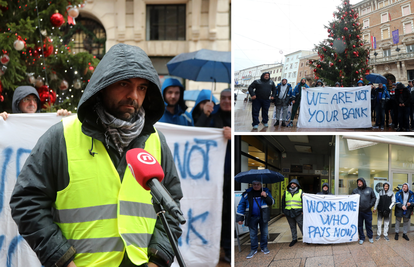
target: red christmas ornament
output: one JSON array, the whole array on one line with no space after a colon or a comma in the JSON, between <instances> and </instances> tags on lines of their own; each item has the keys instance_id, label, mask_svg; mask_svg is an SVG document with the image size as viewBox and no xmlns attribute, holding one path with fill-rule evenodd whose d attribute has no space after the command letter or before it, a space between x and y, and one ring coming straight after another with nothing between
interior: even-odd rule
<instances>
[{"instance_id":1,"label":"red christmas ornament","mask_svg":"<svg viewBox=\"0 0 414 267\"><path fill-rule=\"evenodd\" d=\"M352 12L355 12L353 11L355 10L351 9Z\"/></svg>"},{"instance_id":2,"label":"red christmas ornament","mask_svg":"<svg viewBox=\"0 0 414 267\"><path fill-rule=\"evenodd\" d=\"M3 102L4 100L4 96L3 98L2 93L3 89L2 84L0 79L0 102Z\"/></svg>"},{"instance_id":3,"label":"red christmas ornament","mask_svg":"<svg viewBox=\"0 0 414 267\"><path fill-rule=\"evenodd\" d=\"M309 60L309 63L312 64L313 64L313 60Z\"/></svg>"},{"instance_id":4,"label":"red christmas ornament","mask_svg":"<svg viewBox=\"0 0 414 267\"><path fill-rule=\"evenodd\" d=\"M317 70L316 69L313 70L316 74Z\"/></svg>"},{"instance_id":5,"label":"red christmas ornament","mask_svg":"<svg viewBox=\"0 0 414 267\"><path fill-rule=\"evenodd\" d=\"M55 14L54 14L50 17L50 21L53 26L56 27L60 27L65 23L65 19L64 19L63 15L62 15L56 11Z\"/></svg>"},{"instance_id":6,"label":"red christmas ornament","mask_svg":"<svg viewBox=\"0 0 414 267\"><path fill-rule=\"evenodd\" d=\"M326 52L328 50L325 48L322 49Z\"/></svg>"},{"instance_id":7,"label":"red christmas ornament","mask_svg":"<svg viewBox=\"0 0 414 267\"><path fill-rule=\"evenodd\" d=\"M354 48L357 46L353 45L353 49Z\"/></svg>"},{"instance_id":8,"label":"red christmas ornament","mask_svg":"<svg viewBox=\"0 0 414 267\"><path fill-rule=\"evenodd\" d=\"M43 51L44 57L46 57L50 56L53 52L53 44L50 38L49 39L48 37L43 40ZM42 55L42 51L41 47L37 47L37 51L39 55Z\"/></svg>"},{"instance_id":9,"label":"red christmas ornament","mask_svg":"<svg viewBox=\"0 0 414 267\"><path fill-rule=\"evenodd\" d=\"M340 62L341 62L341 59L337 60Z\"/></svg>"},{"instance_id":10,"label":"red christmas ornament","mask_svg":"<svg viewBox=\"0 0 414 267\"><path fill-rule=\"evenodd\" d=\"M352 25L355 27L355 24Z\"/></svg>"},{"instance_id":11,"label":"red christmas ornament","mask_svg":"<svg viewBox=\"0 0 414 267\"><path fill-rule=\"evenodd\" d=\"M331 31L331 29L328 29L328 33L332 32Z\"/></svg>"},{"instance_id":12,"label":"red christmas ornament","mask_svg":"<svg viewBox=\"0 0 414 267\"><path fill-rule=\"evenodd\" d=\"M46 108L45 104L47 103L54 104L56 101L56 93L51 89L47 86L45 85L43 86L38 88L37 90L39 94L39 97L43 106L43 108Z\"/></svg>"},{"instance_id":13,"label":"red christmas ornament","mask_svg":"<svg viewBox=\"0 0 414 267\"><path fill-rule=\"evenodd\" d=\"M318 63L317 68L321 68L321 65L319 64Z\"/></svg>"},{"instance_id":14,"label":"red christmas ornament","mask_svg":"<svg viewBox=\"0 0 414 267\"><path fill-rule=\"evenodd\" d=\"M341 17L342 20L344 20L344 17Z\"/></svg>"},{"instance_id":15,"label":"red christmas ornament","mask_svg":"<svg viewBox=\"0 0 414 267\"><path fill-rule=\"evenodd\" d=\"M332 63L330 63L331 68L334 64Z\"/></svg>"},{"instance_id":16,"label":"red christmas ornament","mask_svg":"<svg viewBox=\"0 0 414 267\"><path fill-rule=\"evenodd\" d=\"M359 35L356 36L359 40L360 36Z\"/></svg>"},{"instance_id":17,"label":"red christmas ornament","mask_svg":"<svg viewBox=\"0 0 414 267\"><path fill-rule=\"evenodd\" d=\"M10 59L8 55L7 54L3 54L0 58L0 60L1 64L6 65L7 65Z\"/></svg>"},{"instance_id":18,"label":"red christmas ornament","mask_svg":"<svg viewBox=\"0 0 414 267\"><path fill-rule=\"evenodd\" d=\"M344 27L344 30L347 31L349 29L346 27Z\"/></svg>"},{"instance_id":19,"label":"red christmas ornament","mask_svg":"<svg viewBox=\"0 0 414 267\"><path fill-rule=\"evenodd\" d=\"M344 5L347 5L347 2L344 2Z\"/></svg>"},{"instance_id":20,"label":"red christmas ornament","mask_svg":"<svg viewBox=\"0 0 414 267\"><path fill-rule=\"evenodd\" d=\"M333 43L331 41L330 45L333 46Z\"/></svg>"},{"instance_id":21,"label":"red christmas ornament","mask_svg":"<svg viewBox=\"0 0 414 267\"><path fill-rule=\"evenodd\" d=\"M357 23L357 27L358 26L361 24Z\"/></svg>"},{"instance_id":22,"label":"red christmas ornament","mask_svg":"<svg viewBox=\"0 0 414 267\"><path fill-rule=\"evenodd\" d=\"M360 72L356 71L356 75L357 74Z\"/></svg>"}]
</instances>

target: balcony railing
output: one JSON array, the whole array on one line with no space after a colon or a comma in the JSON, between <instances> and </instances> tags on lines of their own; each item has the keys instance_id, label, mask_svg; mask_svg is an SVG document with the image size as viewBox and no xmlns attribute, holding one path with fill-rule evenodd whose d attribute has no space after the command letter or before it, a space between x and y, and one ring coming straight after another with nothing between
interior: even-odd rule
<instances>
[{"instance_id":1,"label":"balcony railing","mask_svg":"<svg viewBox=\"0 0 414 267\"><path fill-rule=\"evenodd\" d=\"M390 63L395 62L401 60L414 59L414 52L410 52L406 53L398 53L394 55L386 56L380 56L374 57L376 56L370 58L369 63L369 65L374 65Z\"/></svg>"}]
</instances>

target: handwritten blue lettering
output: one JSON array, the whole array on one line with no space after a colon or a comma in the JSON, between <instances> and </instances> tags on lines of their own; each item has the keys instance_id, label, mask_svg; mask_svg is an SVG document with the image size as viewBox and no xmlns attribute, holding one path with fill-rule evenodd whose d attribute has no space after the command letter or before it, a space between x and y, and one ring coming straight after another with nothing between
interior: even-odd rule
<instances>
[{"instance_id":1,"label":"handwritten blue lettering","mask_svg":"<svg viewBox=\"0 0 414 267\"><path fill-rule=\"evenodd\" d=\"M207 211L197 216L193 217L192 214L192 209L189 209L188 214L188 230L186 238L186 242L188 246L189 242L190 236L190 231L193 231L196 236L201 239L203 244L207 244L209 242L195 229L194 224L197 220L201 219L202 222L204 222L208 216L209 214L209 212ZM206 229L205 226L204 229Z\"/></svg>"},{"instance_id":2,"label":"handwritten blue lettering","mask_svg":"<svg viewBox=\"0 0 414 267\"><path fill-rule=\"evenodd\" d=\"M309 97L309 93L311 93L307 91L307 99L308 105L314 104L312 105L316 106L318 104L328 104L328 102L324 102L322 101L327 99L323 96L325 95L329 95L329 93L322 93L318 92L315 98L315 92L312 92L312 95L310 100Z\"/></svg>"}]
</instances>

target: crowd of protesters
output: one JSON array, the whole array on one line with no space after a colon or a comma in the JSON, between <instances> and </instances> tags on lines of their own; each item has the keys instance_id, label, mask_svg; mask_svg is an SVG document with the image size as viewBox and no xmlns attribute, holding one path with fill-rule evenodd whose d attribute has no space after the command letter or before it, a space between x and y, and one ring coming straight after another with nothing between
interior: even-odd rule
<instances>
[{"instance_id":1,"label":"crowd of protesters","mask_svg":"<svg viewBox=\"0 0 414 267\"><path fill-rule=\"evenodd\" d=\"M290 84L286 78L282 78L281 82L276 85L270 78L270 74L266 72L262 74L260 79L254 81L248 88L248 94L251 98L252 102L252 115L253 121L252 126L254 130L258 129L260 123L259 118L259 112L262 108L262 123L266 129L268 126L268 111L272 102L275 106L273 116L275 119L274 127L292 127L294 119L300 111L300 104L302 88L317 87L327 87L322 80L318 80L313 83L308 85L306 79L302 78L298 84L294 87ZM359 87L362 86L371 85L371 115L372 119L375 123L373 129L385 130L385 127L397 131L405 131L409 132L414 126L414 91L413 84L414 80L409 80L407 86L400 82L393 83L388 89L386 84L381 83L376 86L370 82L366 85L361 79L355 86ZM332 85L332 87L344 87L339 81ZM292 104L292 111L290 115L288 113L288 107Z\"/></svg>"}]
</instances>

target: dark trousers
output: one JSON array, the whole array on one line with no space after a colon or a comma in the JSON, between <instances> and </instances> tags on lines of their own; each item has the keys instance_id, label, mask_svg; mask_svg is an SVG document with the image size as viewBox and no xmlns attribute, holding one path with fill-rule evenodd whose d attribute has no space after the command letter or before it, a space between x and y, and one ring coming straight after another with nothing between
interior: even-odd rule
<instances>
[{"instance_id":1,"label":"dark trousers","mask_svg":"<svg viewBox=\"0 0 414 267\"><path fill-rule=\"evenodd\" d=\"M252 101L252 117L253 121L252 125L254 126L259 124L259 114L261 108L262 110L262 123L268 123L268 115L270 104L270 99L261 99L257 98L253 100Z\"/></svg>"},{"instance_id":2,"label":"dark trousers","mask_svg":"<svg viewBox=\"0 0 414 267\"><path fill-rule=\"evenodd\" d=\"M384 118L385 112L384 108L382 108L380 103L377 103L376 108L375 106L376 112L375 110L376 116L376 126L384 127Z\"/></svg>"},{"instance_id":3,"label":"dark trousers","mask_svg":"<svg viewBox=\"0 0 414 267\"><path fill-rule=\"evenodd\" d=\"M292 236L292 240L297 240L297 230L296 225L298 225L300 230L303 236L303 214L300 215L294 218L292 218L288 216L286 216L288 223L290 227Z\"/></svg>"},{"instance_id":4,"label":"dark trousers","mask_svg":"<svg viewBox=\"0 0 414 267\"><path fill-rule=\"evenodd\" d=\"M365 221L365 230L366 228L368 238L371 239L373 238L372 223L372 211L364 212L359 211L358 218L358 227L359 239L363 241L365 240L365 237L363 229L363 224Z\"/></svg>"},{"instance_id":5,"label":"dark trousers","mask_svg":"<svg viewBox=\"0 0 414 267\"><path fill-rule=\"evenodd\" d=\"M296 100L292 107L291 121L293 121L295 117L297 111L300 105L300 101L297 101L296 103Z\"/></svg>"},{"instance_id":6,"label":"dark trousers","mask_svg":"<svg viewBox=\"0 0 414 267\"><path fill-rule=\"evenodd\" d=\"M413 118L414 120L413 116L414 110L414 106L412 103L410 106L410 114L411 128L414 126L414 123Z\"/></svg>"},{"instance_id":7,"label":"dark trousers","mask_svg":"<svg viewBox=\"0 0 414 267\"><path fill-rule=\"evenodd\" d=\"M405 107L398 106L398 116L399 128L409 129L409 123L410 107L408 106L403 106Z\"/></svg>"}]
</instances>

